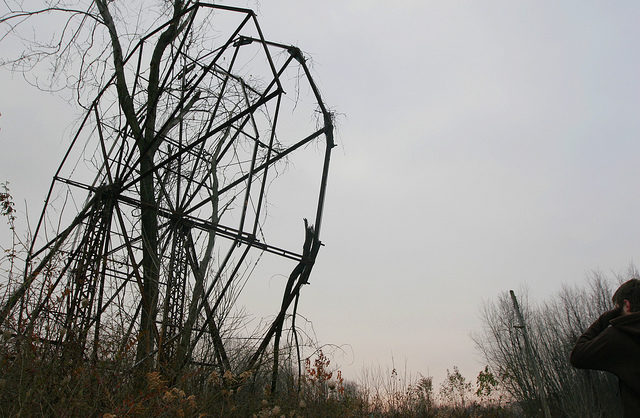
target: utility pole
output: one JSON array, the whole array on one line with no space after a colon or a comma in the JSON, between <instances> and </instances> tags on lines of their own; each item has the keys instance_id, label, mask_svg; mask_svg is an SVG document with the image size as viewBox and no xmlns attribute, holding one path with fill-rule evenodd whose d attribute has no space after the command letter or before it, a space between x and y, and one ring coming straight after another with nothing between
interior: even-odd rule
<instances>
[{"instance_id":1,"label":"utility pole","mask_svg":"<svg viewBox=\"0 0 640 418\"><path fill-rule=\"evenodd\" d=\"M523 333L525 344L525 349L528 362L534 374L538 393L540 397L545 418L551 418L551 414L549 408L545 390L543 384L541 375L534 358L532 345L531 346L527 330L517 299L513 290L510 290L510 294L512 299L515 311L520 325L515 328L521 328Z\"/></svg>"}]
</instances>

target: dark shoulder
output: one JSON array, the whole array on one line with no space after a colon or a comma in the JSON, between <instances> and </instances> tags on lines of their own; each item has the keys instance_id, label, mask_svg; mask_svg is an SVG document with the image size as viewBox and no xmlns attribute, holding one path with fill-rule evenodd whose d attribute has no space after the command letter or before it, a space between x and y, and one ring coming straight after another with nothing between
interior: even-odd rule
<instances>
[{"instance_id":1,"label":"dark shoulder","mask_svg":"<svg viewBox=\"0 0 640 418\"><path fill-rule=\"evenodd\" d=\"M610 321L612 326L611 326L606 329L610 332L621 337L623 336L628 339L635 342L640 346L640 311L626 315L620 316Z\"/></svg>"}]
</instances>

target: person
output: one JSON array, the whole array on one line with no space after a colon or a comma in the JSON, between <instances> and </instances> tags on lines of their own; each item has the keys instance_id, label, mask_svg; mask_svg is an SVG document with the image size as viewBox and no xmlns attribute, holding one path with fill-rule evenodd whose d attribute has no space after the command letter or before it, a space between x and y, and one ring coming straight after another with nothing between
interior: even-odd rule
<instances>
[{"instance_id":1,"label":"person","mask_svg":"<svg viewBox=\"0 0 640 418\"><path fill-rule=\"evenodd\" d=\"M612 373L618 377L620 393L623 406L624 417L640 417L640 279L631 279L624 283L617 289L612 298L615 308L602 314L578 339L570 355L570 362L575 368L600 370Z\"/></svg>"}]
</instances>

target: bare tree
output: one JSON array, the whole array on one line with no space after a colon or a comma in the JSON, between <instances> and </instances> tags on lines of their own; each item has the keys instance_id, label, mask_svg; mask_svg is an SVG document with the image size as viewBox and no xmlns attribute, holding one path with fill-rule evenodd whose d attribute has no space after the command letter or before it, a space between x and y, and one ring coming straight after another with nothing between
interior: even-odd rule
<instances>
[{"instance_id":1,"label":"bare tree","mask_svg":"<svg viewBox=\"0 0 640 418\"><path fill-rule=\"evenodd\" d=\"M535 364L541 376L543 388L548 397L552 414L561 414L565 416L583 416L587 417L616 416L621 415L615 376L602 372L574 369L569 362L569 355L577 338L600 314L610 308L612 289L616 281L604 278L601 274L593 273L585 287L565 287L552 299L538 306L532 305L525 296L520 298L525 324L529 333ZM482 334L474 337L476 345L492 369L496 370L503 386L521 405L530 414L539 413L540 403L539 392L531 362L527 361L527 355L519 321L516 316L509 296L506 292L493 301L486 303L482 311L484 326Z\"/></svg>"}]
</instances>

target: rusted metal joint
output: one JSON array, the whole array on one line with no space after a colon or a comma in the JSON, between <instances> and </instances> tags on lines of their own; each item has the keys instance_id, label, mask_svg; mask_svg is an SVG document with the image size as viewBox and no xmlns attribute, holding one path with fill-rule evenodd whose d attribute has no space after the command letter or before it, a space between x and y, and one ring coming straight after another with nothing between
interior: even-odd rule
<instances>
[{"instance_id":1,"label":"rusted metal joint","mask_svg":"<svg viewBox=\"0 0 640 418\"><path fill-rule=\"evenodd\" d=\"M115 200L120 195L122 186L122 182L115 182L110 184L104 184L99 186L94 189L94 192L97 197L97 200Z\"/></svg>"},{"instance_id":2,"label":"rusted metal joint","mask_svg":"<svg viewBox=\"0 0 640 418\"><path fill-rule=\"evenodd\" d=\"M237 40L234 41L233 46L236 47L252 44L253 40L254 39L240 35Z\"/></svg>"},{"instance_id":3,"label":"rusted metal joint","mask_svg":"<svg viewBox=\"0 0 640 418\"><path fill-rule=\"evenodd\" d=\"M302 63L306 62L306 60L303 55L301 50L297 47L293 46L288 46L287 50L293 58L297 61L302 64Z\"/></svg>"}]
</instances>

